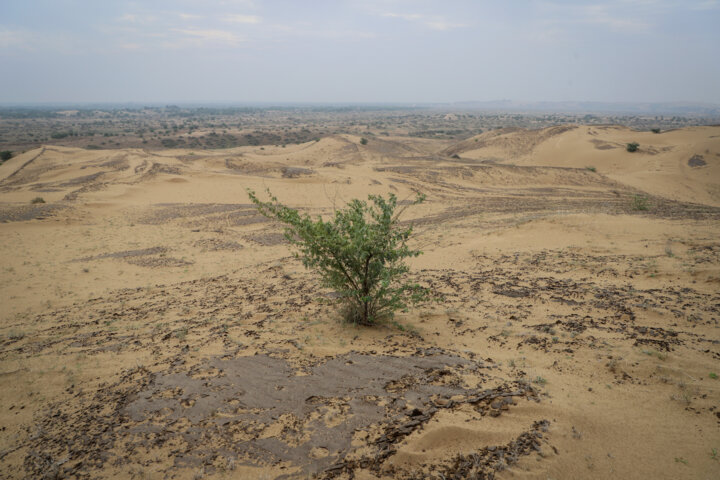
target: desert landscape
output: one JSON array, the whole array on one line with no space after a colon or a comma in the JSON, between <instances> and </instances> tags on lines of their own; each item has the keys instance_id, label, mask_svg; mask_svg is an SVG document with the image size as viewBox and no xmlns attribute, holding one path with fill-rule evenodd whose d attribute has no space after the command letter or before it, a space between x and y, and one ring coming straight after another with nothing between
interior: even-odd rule
<instances>
[{"instance_id":1,"label":"desert landscape","mask_svg":"<svg viewBox=\"0 0 720 480\"><path fill-rule=\"evenodd\" d=\"M161 146L95 145L32 144L0 165L0 293L0 478L109 478L570 479L718 478L720 461L720 127L696 125L654 131L613 124L549 121L543 126L463 127L459 136L402 132L395 113L357 120L357 131L311 119L307 135L284 144L280 118L265 141L227 148ZM405 211L402 222L415 225L411 245L425 252L410 262L412 279L442 295L442 299L398 314L393 321L370 327L342 323L331 292L293 256L280 225L258 214L245 191L271 191L287 206L327 218L351 199L392 193L405 202L421 191L428 200ZM463 115L436 115L449 128Z\"/></svg>"}]
</instances>

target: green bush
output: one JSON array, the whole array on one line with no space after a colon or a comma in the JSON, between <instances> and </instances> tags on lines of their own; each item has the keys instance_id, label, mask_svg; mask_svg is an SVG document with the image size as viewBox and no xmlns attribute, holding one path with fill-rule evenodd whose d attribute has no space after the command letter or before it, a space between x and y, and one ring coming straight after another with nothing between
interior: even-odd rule
<instances>
[{"instance_id":1,"label":"green bush","mask_svg":"<svg viewBox=\"0 0 720 480\"><path fill-rule=\"evenodd\" d=\"M661 132L660 128L652 128L651 131L656 134L659 134Z\"/></svg>"},{"instance_id":2,"label":"green bush","mask_svg":"<svg viewBox=\"0 0 720 480\"><path fill-rule=\"evenodd\" d=\"M626 148L628 152L634 152L638 150L639 146L640 145L636 142L630 142L632 143L628 143Z\"/></svg>"},{"instance_id":3,"label":"green bush","mask_svg":"<svg viewBox=\"0 0 720 480\"><path fill-rule=\"evenodd\" d=\"M46 203L44 199L41 197L36 197L31 200L32 205L33 204L42 204Z\"/></svg>"},{"instance_id":4,"label":"green bush","mask_svg":"<svg viewBox=\"0 0 720 480\"><path fill-rule=\"evenodd\" d=\"M4 151L0 151L0 162L3 162L8 160L12 158L12 151L6 150Z\"/></svg>"},{"instance_id":5,"label":"green bush","mask_svg":"<svg viewBox=\"0 0 720 480\"><path fill-rule=\"evenodd\" d=\"M363 145L365 145L369 142L368 141L367 139L363 137L363 138L360 139L360 143Z\"/></svg>"},{"instance_id":6,"label":"green bush","mask_svg":"<svg viewBox=\"0 0 720 480\"><path fill-rule=\"evenodd\" d=\"M649 200L647 196L637 194L633 196L632 203L632 209L636 211L647 211L649 208Z\"/></svg>"},{"instance_id":7,"label":"green bush","mask_svg":"<svg viewBox=\"0 0 720 480\"><path fill-rule=\"evenodd\" d=\"M368 198L371 203L355 199L349 202L344 209L335 211L332 219L326 222L319 216L314 220L307 214L302 215L296 210L283 205L267 190L271 201L265 202L258 199L254 191L248 190L248 195L261 214L285 224L285 237L298 250L297 257L301 259L305 267L319 271L324 286L334 289L339 295L339 301L344 304L344 316L347 321L357 324L371 325L392 318L395 312L431 298L429 290L416 284L403 281L403 277L410 271L403 259L420 255L420 251L410 249L406 243L412 233L412 227L400 228L398 224L397 199L392 193L386 198L372 194ZM423 202L425 197L419 194L413 205Z\"/></svg>"}]
</instances>

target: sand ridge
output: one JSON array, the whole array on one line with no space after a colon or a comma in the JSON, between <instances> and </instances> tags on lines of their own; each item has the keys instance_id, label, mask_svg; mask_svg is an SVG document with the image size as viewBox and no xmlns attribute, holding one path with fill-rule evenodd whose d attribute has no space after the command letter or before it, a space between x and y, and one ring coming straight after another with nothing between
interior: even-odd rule
<instances>
[{"instance_id":1,"label":"sand ridge","mask_svg":"<svg viewBox=\"0 0 720 480\"><path fill-rule=\"evenodd\" d=\"M720 174L720 127L715 126L687 128L656 133L636 131L622 126L572 126L568 125L530 131L522 129L503 129L484 133L444 150L446 154L487 161L527 166L587 167L625 184L671 199L720 206L720 195L717 185ZM627 143L640 143L639 151L630 153L626 151Z\"/></svg>"}]
</instances>

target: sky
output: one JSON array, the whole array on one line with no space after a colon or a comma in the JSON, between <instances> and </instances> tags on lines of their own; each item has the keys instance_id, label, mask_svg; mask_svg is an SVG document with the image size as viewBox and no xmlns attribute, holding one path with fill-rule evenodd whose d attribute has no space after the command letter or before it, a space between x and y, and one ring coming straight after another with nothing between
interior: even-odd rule
<instances>
[{"instance_id":1,"label":"sky","mask_svg":"<svg viewBox=\"0 0 720 480\"><path fill-rule=\"evenodd\" d=\"M597 1L535 0L159 0L0 0L0 103L92 102L215 103L229 102L420 103L499 100L534 101L669 102L682 101L720 103L720 0L619 0Z\"/></svg>"}]
</instances>

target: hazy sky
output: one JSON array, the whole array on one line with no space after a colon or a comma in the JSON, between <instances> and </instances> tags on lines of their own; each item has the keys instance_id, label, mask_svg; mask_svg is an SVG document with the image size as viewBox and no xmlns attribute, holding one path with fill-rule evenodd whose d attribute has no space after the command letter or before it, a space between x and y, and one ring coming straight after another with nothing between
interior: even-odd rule
<instances>
[{"instance_id":1,"label":"hazy sky","mask_svg":"<svg viewBox=\"0 0 720 480\"><path fill-rule=\"evenodd\" d=\"M720 0L612 0L608 1L524 0L491 1L477 0L158 0L136 1L108 0L0 0L0 102L439 102L506 99L526 101L699 101L720 103Z\"/></svg>"}]
</instances>

